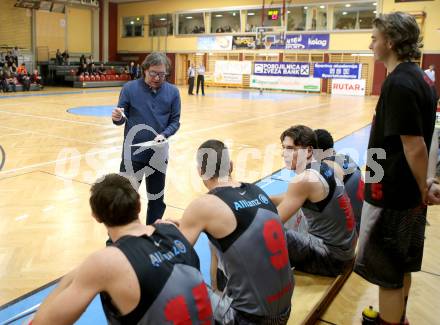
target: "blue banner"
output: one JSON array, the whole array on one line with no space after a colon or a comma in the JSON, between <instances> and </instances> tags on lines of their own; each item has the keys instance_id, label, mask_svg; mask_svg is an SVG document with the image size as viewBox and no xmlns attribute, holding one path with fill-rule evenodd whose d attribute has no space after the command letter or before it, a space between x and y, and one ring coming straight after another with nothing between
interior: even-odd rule
<instances>
[{"instance_id":1,"label":"blue banner","mask_svg":"<svg viewBox=\"0 0 440 325\"><path fill-rule=\"evenodd\" d=\"M325 50L329 48L329 41L330 37L329 34L286 34L285 49L288 50Z\"/></svg>"},{"instance_id":2,"label":"blue banner","mask_svg":"<svg viewBox=\"0 0 440 325\"><path fill-rule=\"evenodd\" d=\"M274 76L297 77L309 77L310 71L310 63L286 62L254 62L254 75L269 76Z\"/></svg>"},{"instance_id":3,"label":"blue banner","mask_svg":"<svg viewBox=\"0 0 440 325\"><path fill-rule=\"evenodd\" d=\"M323 78L344 79L361 79L362 64L348 63L314 63L314 71L313 78Z\"/></svg>"}]
</instances>

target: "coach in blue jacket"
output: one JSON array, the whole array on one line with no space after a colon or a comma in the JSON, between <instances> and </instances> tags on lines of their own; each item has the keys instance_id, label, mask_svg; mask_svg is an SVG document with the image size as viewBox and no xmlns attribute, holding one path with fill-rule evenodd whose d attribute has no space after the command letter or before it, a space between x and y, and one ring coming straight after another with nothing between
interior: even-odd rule
<instances>
[{"instance_id":1,"label":"coach in blue jacket","mask_svg":"<svg viewBox=\"0 0 440 325\"><path fill-rule=\"evenodd\" d=\"M168 144L166 139L176 133L180 125L180 120L181 103L179 91L175 86L165 81L170 68L169 60L164 53L153 52L146 57L142 65L145 79L138 79L126 83L121 91L117 108L112 111L112 119L114 124L121 125L125 123L123 152L120 170L135 178L138 188L145 175L148 202L147 217L147 225L152 223L163 216L166 206L164 202L164 193L166 170L168 162ZM153 146L144 147L132 145L153 140Z\"/></svg>"}]
</instances>

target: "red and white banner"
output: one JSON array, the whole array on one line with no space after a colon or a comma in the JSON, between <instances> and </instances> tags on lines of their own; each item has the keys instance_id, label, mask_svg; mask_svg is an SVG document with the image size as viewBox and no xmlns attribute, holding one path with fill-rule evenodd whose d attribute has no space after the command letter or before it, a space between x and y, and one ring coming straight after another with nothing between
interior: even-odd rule
<instances>
[{"instance_id":1,"label":"red and white banner","mask_svg":"<svg viewBox=\"0 0 440 325\"><path fill-rule=\"evenodd\" d=\"M332 79L332 89L331 93L335 95L339 95L360 96L365 96L366 84L366 80L364 79L354 80L356 79Z\"/></svg>"}]
</instances>

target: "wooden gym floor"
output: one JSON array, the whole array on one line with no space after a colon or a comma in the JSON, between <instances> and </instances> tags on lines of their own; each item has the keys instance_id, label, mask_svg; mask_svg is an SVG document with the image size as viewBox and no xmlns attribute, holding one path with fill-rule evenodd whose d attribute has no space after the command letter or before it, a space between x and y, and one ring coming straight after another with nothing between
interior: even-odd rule
<instances>
[{"instance_id":1,"label":"wooden gym floor","mask_svg":"<svg viewBox=\"0 0 440 325\"><path fill-rule=\"evenodd\" d=\"M66 112L72 107L116 105L120 88L95 91L74 91L70 88L47 88L43 92L7 94L0 97L0 145L6 150L6 162L0 174L0 306L63 275L76 266L90 253L102 247L107 236L104 229L91 218L88 202L90 184L101 175L119 170L123 128L112 125L110 117L79 116ZM293 124L304 124L312 128L327 128L336 140L370 124L377 97L333 97L325 95L316 95L277 93L271 94L266 92L259 98L258 93L238 90L207 88L207 96L188 96L185 88L181 88L182 100L181 128L172 139L165 197L167 205L166 216L179 217L192 199L205 191L196 174L194 158L197 146L206 139L215 138L226 141L231 149L236 179L253 182L282 167L280 153L279 134ZM427 228L423 272L415 274L409 304L408 316L412 324L438 324L437 312L440 308L440 252L440 208L433 207L429 209L430 224ZM377 306L377 289L353 273L336 298L321 318L327 322L338 324L359 324L361 310L368 305ZM293 302L293 312L289 324L299 324L333 282L331 278L298 275ZM141 193L145 198L145 189L142 184ZM145 209L141 216L145 221Z\"/></svg>"}]
</instances>

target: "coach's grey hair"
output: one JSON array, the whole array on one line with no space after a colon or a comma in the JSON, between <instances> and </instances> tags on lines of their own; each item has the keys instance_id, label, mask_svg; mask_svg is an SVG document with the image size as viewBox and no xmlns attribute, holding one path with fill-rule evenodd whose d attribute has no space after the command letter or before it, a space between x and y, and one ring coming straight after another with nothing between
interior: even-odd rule
<instances>
[{"instance_id":1,"label":"coach's grey hair","mask_svg":"<svg viewBox=\"0 0 440 325\"><path fill-rule=\"evenodd\" d=\"M373 26L379 30L393 45L393 49L400 60L409 61L412 59L418 59L422 56L420 50L423 46L419 27L414 17L406 13L400 12L393 12L388 14L383 14L373 20Z\"/></svg>"},{"instance_id":2,"label":"coach's grey hair","mask_svg":"<svg viewBox=\"0 0 440 325\"><path fill-rule=\"evenodd\" d=\"M152 52L152 53L148 55L145 59L142 64L142 67L143 71L147 70L151 66L165 65L167 73L170 69L170 62L168 58L164 53L160 52Z\"/></svg>"}]
</instances>

